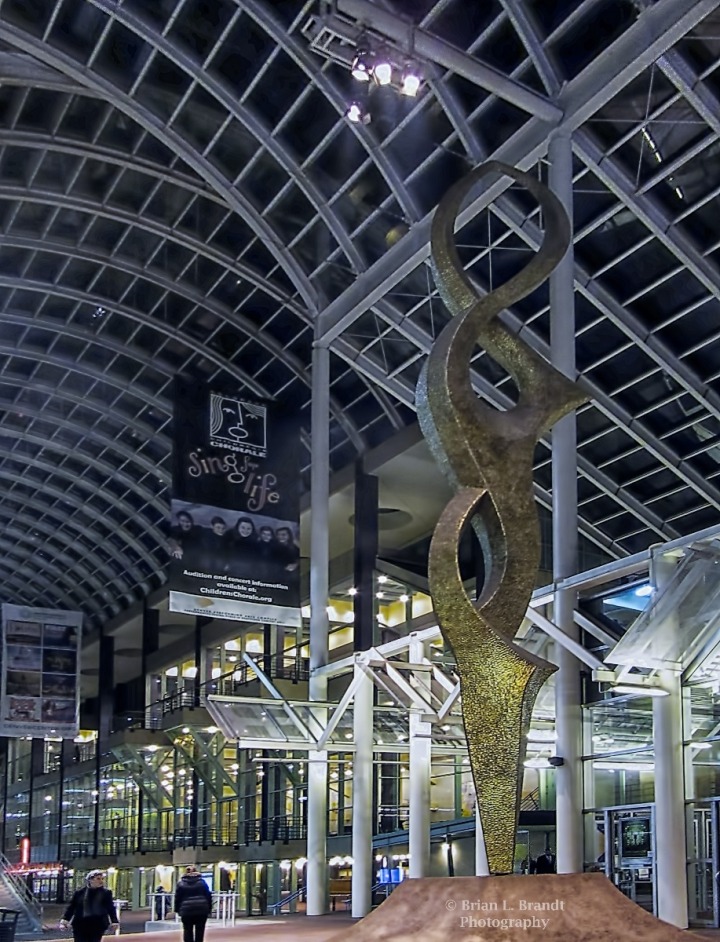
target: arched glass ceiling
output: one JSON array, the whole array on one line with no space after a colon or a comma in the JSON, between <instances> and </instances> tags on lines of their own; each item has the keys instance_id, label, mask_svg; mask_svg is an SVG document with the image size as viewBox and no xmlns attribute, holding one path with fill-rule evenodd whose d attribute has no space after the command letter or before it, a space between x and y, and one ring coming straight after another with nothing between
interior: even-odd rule
<instances>
[{"instance_id":1,"label":"arched glass ceiling","mask_svg":"<svg viewBox=\"0 0 720 942\"><path fill-rule=\"evenodd\" d=\"M494 156L545 175L548 137L557 127L574 137L576 365L592 399L578 414L580 533L604 552L617 556L714 523L720 508L718 346L720 143L717 0L626 0L498 0L469 6L464 0L339 0L335 3L247 0L1 0L0 19L0 595L4 600L82 608L98 624L163 584L163 524L168 509L170 384L178 372L201 379L230 376L249 391L301 406L305 446L303 484L309 483L310 363L315 338L331 347L331 467L339 470L413 420L414 387L425 355L447 318L427 267L428 216L447 187L477 161ZM497 284L539 245L543 222L521 192L510 189L477 196L459 235L464 261L481 291ZM346 64L361 34L403 59L414 54L427 80L417 99L402 99L393 88L373 91L371 124L349 125L343 112L356 90ZM506 322L548 356L548 292L541 290L506 313ZM509 379L479 351L474 363L477 393L503 409L513 399ZM541 504L552 503L549 440L536 450L536 493Z\"/></svg>"}]
</instances>

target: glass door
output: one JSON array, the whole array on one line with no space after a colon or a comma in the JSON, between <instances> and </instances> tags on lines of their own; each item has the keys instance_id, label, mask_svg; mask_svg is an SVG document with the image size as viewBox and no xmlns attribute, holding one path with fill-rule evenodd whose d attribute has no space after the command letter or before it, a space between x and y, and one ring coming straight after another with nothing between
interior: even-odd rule
<instances>
[{"instance_id":1,"label":"glass door","mask_svg":"<svg viewBox=\"0 0 720 942\"><path fill-rule=\"evenodd\" d=\"M629 805L604 809L606 844L605 861L606 873L620 891L646 910L656 914L656 894L654 809L652 805Z\"/></svg>"}]
</instances>

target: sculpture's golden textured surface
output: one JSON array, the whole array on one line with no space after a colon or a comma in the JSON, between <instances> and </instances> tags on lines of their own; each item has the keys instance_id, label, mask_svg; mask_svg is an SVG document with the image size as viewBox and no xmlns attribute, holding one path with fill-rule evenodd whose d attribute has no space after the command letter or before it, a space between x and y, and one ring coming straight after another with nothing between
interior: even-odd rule
<instances>
[{"instance_id":1,"label":"sculpture's golden textured surface","mask_svg":"<svg viewBox=\"0 0 720 942\"><path fill-rule=\"evenodd\" d=\"M431 545L429 567L430 588L442 633L456 658L461 685L464 723L491 873L512 872L526 735L535 698L554 666L522 650L512 641L525 615L534 586L540 557L539 527L533 493L532 462L536 442L553 423L587 399L580 389L529 348L498 319L498 314L541 284L565 254L570 235L568 221L560 203L544 185L527 174L495 161L482 165L449 190L436 211L430 238L436 284L448 309L454 316L435 342L417 388L417 411L422 429L436 459L457 492L438 522ZM542 207L545 223L544 243L526 267L500 287L480 298L463 270L454 242L454 225L463 201L481 177L493 173L507 174L530 191ZM519 392L516 406L502 413L479 401L472 387L470 366L479 345L511 375ZM485 562L485 584L475 604L466 595L459 572L458 547L462 531L471 524L480 542Z\"/></svg>"}]
</instances>

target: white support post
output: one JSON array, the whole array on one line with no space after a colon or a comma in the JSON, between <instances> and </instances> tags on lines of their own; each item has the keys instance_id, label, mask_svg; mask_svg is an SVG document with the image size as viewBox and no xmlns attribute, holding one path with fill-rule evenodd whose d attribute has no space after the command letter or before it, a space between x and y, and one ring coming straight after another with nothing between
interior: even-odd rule
<instances>
[{"instance_id":1,"label":"white support post","mask_svg":"<svg viewBox=\"0 0 720 942\"><path fill-rule=\"evenodd\" d=\"M681 692L682 702L684 783L685 795L685 814L686 858L691 861L711 854L711 848L706 845L706 836L701 827L695 828L695 816L697 807L693 800L696 796L693 762L694 752L692 745L685 746L686 742L692 741L693 735L691 687L685 687ZM694 864L687 867L688 893L687 892L689 921L697 921L698 912L699 870Z\"/></svg>"},{"instance_id":2,"label":"white support post","mask_svg":"<svg viewBox=\"0 0 720 942\"><path fill-rule=\"evenodd\" d=\"M688 928L688 917L684 783L682 700L681 676L675 671L664 670L659 672L660 684L668 696L653 698L653 735L655 754L655 825L656 911L659 918L681 929ZM651 574L653 587L661 593L672 578L676 562L674 558L655 553L651 560ZM670 614L669 618L676 619L676 614Z\"/></svg>"},{"instance_id":3,"label":"white support post","mask_svg":"<svg viewBox=\"0 0 720 942\"><path fill-rule=\"evenodd\" d=\"M409 874L411 878L428 876L430 859L430 797L432 732L430 723L423 720L423 714L418 707L411 707L409 713L409 820L408 827L409 865ZM409 647L409 659L411 663L422 664L425 658L425 644L419 639L411 636ZM423 696L429 698L427 671L417 671L414 675L418 683L417 690Z\"/></svg>"},{"instance_id":4,"label":"white support post","mask_svg":"<svg viewBox=\"0 0 720 942\"><path fill-rule=\"evenodd\" d=\"M373 872L372 839L373 835L373 682L360 666L355 666L355 680L356 686L353 717L353 729L355 741L352 786L352 854L353 860L351 890L352 917L359 919L371 911L371 895Z\"/></svg>"},{"instance_id":5,"label":"white support post","mask_svg":"<svg viewBox=\"0 0 720 942\"><path fill-rule=\"evenodd\" d=\"M310 632L310 666L309 699L324 704L327 697L327 675L314 673L327 665L329 626L327 612L329 576L329 546L328 542L329 502L329 350L316 342L313 351L312 386L312 409L311 538L310 594L311 611ZM325 914L329 908L327 849L328 781L327 751L312 750L308 755L307 802L307 863L306 912L308 916ZM327 719L327 708L316 707L314 714L322 730Z\"/></svg>"},{"instance_id":6,"label":"white support post","mask_svg":"<svg viewBox=\"0 0 720 942\"><path fill-rule=\"evenodd\" d=\"M582 793L582 771L581 752L582 738L580 668L577 658L564 646L556 644L558 671L555 676L557 754L564 759L564 764L556 769L556 855L558 872L583 872ZM553 575L556 583L576 573L578 552L576 422L574 413L560 419L552 429L553 555ZM571 240L569 248L550 278L550 321L552 361L554 366L571 379L575 380L574 254ZM562 130L553 134L549 146L549 180L551 188L563 205L572 225L573 217L572 143L569 132ZM553 621L573 641L578 641L578 629L574 620L577 593L569 588L555 592Z\"/></svg>"}]
</instances>

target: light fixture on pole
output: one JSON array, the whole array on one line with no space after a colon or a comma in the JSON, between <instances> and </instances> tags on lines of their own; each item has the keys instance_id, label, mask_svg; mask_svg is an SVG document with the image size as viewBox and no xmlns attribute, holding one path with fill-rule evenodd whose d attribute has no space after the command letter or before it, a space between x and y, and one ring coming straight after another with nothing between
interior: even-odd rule
<instances>
[{"instance_id":1,"label":"light fixture on pole","mask_svg":"<svg viewBox=\"0 0 720 942\"><path fill-rule=\"evenodd\" d=\"M421 85L422 80L417 67L413 63L407 62L403 71L400 92L400 93L408 97L416 97Z\"/></svg>"},{"instance_id":2,"label":"light fixture on pole","mask_svg":"<svg viewBox=\"0 0 720 942\"><path fill-rule=\"evenodd\" d=\"M351 103L346 111L346 116L351 123L367 125L371 122L371 117L362 102L356 100Z\"/></svg>"},{"instance_id":3,"label":"light fixture on pole","mask_svg":"<svg viewBox=\"0 0 720 942\"><path fill-rule=\"evenodd\" d=\"M379 55L376 59L372 71L373 78L378 86L384 86L388 85L392 82L393 72L393 66L390 60L387 56Z\"/></svg>"},{"instance_id":4,"label":"light fixture on pole","mask_svg":"<svg viewBox=\"0 0 720 942\"><path fill-rule=\"evenodd\" d=\"M356 80L362 82L368 82L370 78L373 68L373 55L368 49L359 49L353 61L351 69L351 73Z\"/></svg>"}]
</instances>

